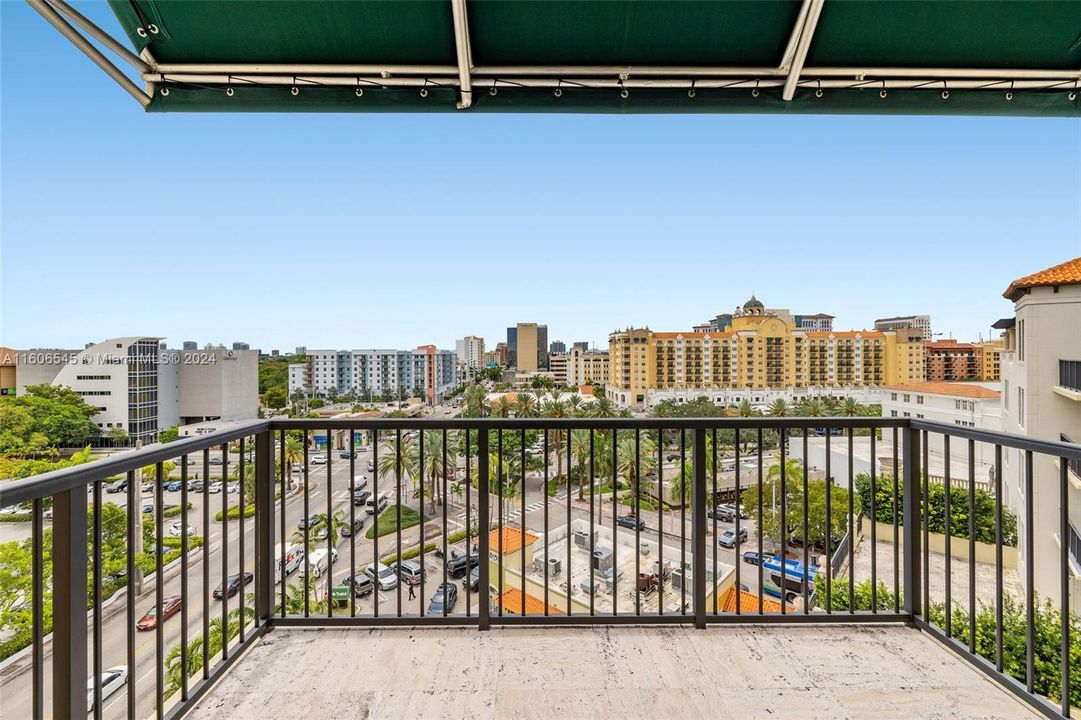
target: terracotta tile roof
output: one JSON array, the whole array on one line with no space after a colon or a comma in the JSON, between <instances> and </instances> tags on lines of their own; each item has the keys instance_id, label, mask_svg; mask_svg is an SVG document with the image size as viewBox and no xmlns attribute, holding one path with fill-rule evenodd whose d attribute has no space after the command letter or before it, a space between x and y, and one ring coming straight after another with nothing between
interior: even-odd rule
<instances>
[{"instance_id":1,"label":"terracotta tile roof","mask_svg":"<svg viewBox=\"0 0 1081 720\"><path fill-rule=\"evenodd\" d=\"M1000 397L1000 392L974 383L928 382L915 383L884 386L887 390L941 395L982 399L996 399Z\"/></svg>"},{"instance_id":2,"label":"terracotta tile roof","mask_svg":"<svg viewBox=\"0 0 1081 720\"><path fill-rule=\"evenodd\" d=\"M508 554L513 553L525 546L531 545L539 539L539 536L533 534L527 531L523 533L522 531L516 528L505 527L501 529L493 530L489 536L489 548L496 551L504 547L503 554Z\"/></svg>"},{"instance_id":3,"label":"terracotta tile roof","mask_svg":"<svg viewBox=\"0 0 1081 720\"><path fill-rule=\"evenodd\" d=\"M782 609L781 602L763 597L760 610L758 595L732 587L724 595L721 605L721 611L732 613L736 611L738 599L740 613L780 613Z\"/></svg>"},{"instance_id":4,"label":"terracotta tile roof","mask_svg":"<svg viewBox=\"0 0 1081 720\"><path fill-rule=\"evenodd\" d=\"M1040 286L1077 285L1081 283L1081 256L1030 275L1014 280L1004 292L1003 297L1015 301L1024 293L1020 292L1025 289Z\"/></svg>"},{"instance_id":5,"label":"terracotta tile roof","mask_svg":"<svg viewBox=\"0 0 1081 720\"><path fill-rule=\"evenodd\" d=\"M505 591L501 597L497 596L491 598L503 608L504 613L513 614L520 614L522 609L522 593L520 589L514 588ZM545 611L545 605L542 600L527 592L525 596L525 614L530 615L543 615ZM553 605L548 604L548 615L564 615L565 611Z\"/></svg>"}]
</instances>

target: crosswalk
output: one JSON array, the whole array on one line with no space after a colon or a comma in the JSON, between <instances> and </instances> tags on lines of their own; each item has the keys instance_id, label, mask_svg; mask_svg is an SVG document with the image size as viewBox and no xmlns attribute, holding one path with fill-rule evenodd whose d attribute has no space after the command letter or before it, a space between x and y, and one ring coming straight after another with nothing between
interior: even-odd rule
<instances>
[{"instance_id":1,"label":"crosswalk","mask_svg":"<svg viewBox=\"0 0 1081 720\"><path fill-rule=\"evenodd\" d=\"M523 514L523 509L520 504L508 509L505 518L505 522L519 523ZM563 495L549 498L548 503L550 512L554 512L556 507L564 507L567 497L564 493ZM539 500L525 505L525 514L529 514L543 510L545 504L544 500ZM458 519L465 523L466 517L466 511L462 510L458 515ZM493 513L498 513L497 501L493 497Z\"/></svg>"}]
</instances>

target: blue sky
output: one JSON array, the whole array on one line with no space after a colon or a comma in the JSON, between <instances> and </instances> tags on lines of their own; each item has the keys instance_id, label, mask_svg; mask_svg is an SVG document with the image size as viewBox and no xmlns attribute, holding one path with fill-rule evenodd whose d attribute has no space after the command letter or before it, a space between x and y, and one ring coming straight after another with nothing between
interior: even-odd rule
<instances>
[{"instance_id":1,"label":"blue sky","mask_svg":"<svg viewBox=\"0 0 1081 720\"><path fill-rule=\"evenodd\" d=\"M1012 279L1081 254L1081 124L1067 119L866 117L515 115L148 115L22 2L0 2L0 345L76 347L111 336L147 334L206 342L248 341L255 347L409 347L428 342L451 348L455 337L480 333L493 345L515 321L545 322L552 340L606 342L609 331L629 325L682 330L742 303L753 292L769 306L833 314L840 329L869 327L877 316L930 312L936 331L972 340L1011 309L1000 293ZM80 2L76 6L119 37L119 28L104 3Z\"/></svg>"}]
</instances>

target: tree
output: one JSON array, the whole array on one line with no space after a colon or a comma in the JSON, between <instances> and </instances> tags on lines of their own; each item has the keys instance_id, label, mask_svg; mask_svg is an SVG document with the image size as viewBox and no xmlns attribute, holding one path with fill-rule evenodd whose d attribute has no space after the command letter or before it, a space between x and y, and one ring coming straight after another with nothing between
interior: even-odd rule
<instances>
[{"instance_id":1,"label":"tree","mask_svg":"<svg viewBox=\"0 0 1081 720\"><path fill-rule=\"evenodd\" d=\"M785 462L783 479L780 465L771 465L761 485L762 506L760 515L758 506L759 486L754 483L745 489L741 499L744 509L751 517L760 535L778 542L787 534L790 539L802 541L804 536L803 517L803 502L806 495L808 514L806 536L809 544L824 547L828 532L832 543L846 535L848 522L848 491L838 486L830 487L830 513L828 519L826 511L827 480L808 480L805 494L803 479L803 466L800 461L790 459ZM785 515L785 527L781 523L782 509Z\"/></svg>"},{"instance_id":2,"label":"tree","mask_svg":"<svg viewBox=\"0 0 1081 720\"><path fill-rule=\"evenodd\" d=\"M769 409L768 414L773 417L784 417L789 415L789 407L787 402L781 398L777 398L771 405Z\"/></svg>"},{"instance_id":3,"label":"tree","mask_svg":"<svg viewBox=\"0 0 1081 720\"><path fill-rule=\"evenodd\" d=\"M487 398L487 393L483 387L479 385L474 385L467 388L463 394L463 403L464 407L462 415L465 417L485 417L490 414L491 408Z\"/></svg>"},{"instance_id":4,"label":"tree","mask_svg":"<svg viewBox=\"0 0 1081 720\"><path fill-rule=\"evenodd\" d=\"M282 387L275 387L266 391L264 395L264 406L274 409L280 409L286 406L288 402L288 397L286 389Z\"/></svg>"},{"instance_id":5,"label":"tree","mask_svg":"<svg viewBox=\"0 0 1081 720\"><path fill-rule=\"evenodd\" d=\"M304 451L302 441L298 438L292 435L288 435L285 440L285 444L284 453L286 465L286 474L289 489L291 489L293 484L292 475L293 477L292 468L295 465L302 464L304 460Z\"/></svg>"},{"instance_id":6,"label":"tree","mask_svg":"<svg viewBox=\"0 0 1081 720\"><path fill-rule=\"evenodd\" d=\"M860 404L855 399L847 396L842 403L840 409L840 413L845 416L856 416L860 414L861 408Z\"/></svg>"},{"instance_id":7,"label":"tree","mask_svg":"<svg viewBox=\"0 0 1081 720\"><path fill-rule=\"evenodd\" d=\"M500 396L498 400L492 407L492 414L497 417L504 418L508 418L514 409L514 405L508 398L506 394Z\"/></svg>"},{"instance_id":8,"label":"tree","mask_svg":"<svg viewBox=\"0 0 1081 720\"><path fill-rule=\"evenodd\" d=\"M172 426L172 427L161 430L158 438L160 443L169 443L177 440L179 436L178 430L178 426Z\"/></svg>"},{"instance_id":9,"label":"tree","mask_svg":"<svg viewBox=\"0 0 1081 720\"><path fill-rule=\"evenodd\" d=\"M637 455L635 430L621 432L617 431L617 462L616 471L618 475L623 477L632 489L634 498L638 500L641 495L641 479L657 469L656 445L650 433L640 434L638 438ZM660 492L658 487L658 497Z\"/></svg>"},{"instance_id":10,"label":"tree","mask_svg":"<svg viewBox=\"0 0 1081 720\"><path fill-rule=\"evenodd\" d=\"M421 477L427 477L429 485L428 494L435 504L441 504L446 500L442 496L438 481L444 474L447 469L444 459L443 447L444 448L442 431L436 430L426 430L424 434L424 460L423 467L419 467L419 457L416 465Z\"/></svg>"},{"instance_id":11,"label":"tree","mask_svg":"<svg viewBox=\"0 0 1081 720\"><path fill-rule=\"evenodd\" d=\"M323 533L329 533L331 547L337 547L341 534L341 529L345 524L344 511L338 510L331 515L328 523L327 513L318 513L313 516L314 520L308 527L307 534L308 538L307 549L309 553L326 542L326 538L319 540L315 539ZM293 542L300 544L305 542L305 531L298 530L293 533Z\"/></svg>"},{"instance_id":12,"label":"tree","mask_svg":"<svg viewBox=\"0 0 1081 720\"><path fill-rule=\"evenodd\" d=\"M127 431L123 427L117 426L107 431L106 436L114 448L115 447L127 444L129 436Z\"/></svg>"},{"instance_id":13,"label":"tree","mask_svg":"<svg viewBox=\"0 0 1081 720\"><path fill-rule=\"evenodd\" d=\"M753 407L748 400L743 400L738 406L736 410L736 414L741 417L752 417L755 413Z\"/></svg>"},{"instance_id":14,"label":"tree","mask_svg":"<svg viewBox=\"0 0 1081 720\"><path fill-rule=\"evenodd\" d=\"M536 397L530 393L518 393L515 403L515 413L516 417L525 418L529 418L536 417L538 412Z\"/></svg>"},{"instance_id":15,"label":"tree","mask_svg":"<svg viewBox=\"0 0 1081 720\"><path fill-rule=\"evenodd\" d=\"M90 439L98 436L100 431L92 419L97 413L97 409L87 404L83 398L69 388L45 384L27 386L24 395L17 397L7 396L0 398L0 455L31 455L68 447L84 447Z\"/></svg>"}]
</instances>

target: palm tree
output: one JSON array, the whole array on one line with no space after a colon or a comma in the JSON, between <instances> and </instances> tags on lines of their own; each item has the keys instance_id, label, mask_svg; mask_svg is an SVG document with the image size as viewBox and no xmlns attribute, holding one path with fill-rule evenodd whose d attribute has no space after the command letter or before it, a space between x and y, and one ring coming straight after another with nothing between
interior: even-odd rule
<instances>
[{"instance_id":1,"label":"palm tree","mask_svg":"<svg viewBox=\"0 0 1081 720\"><path fill-rule=\"evenodd\" d=\"M562 391L555 390L552 395L551 399L544 402L541 407L541 412L544 417L555 419L567 417L570 411L569 403L562 397ZM549 447L553 445L557 456L557 477L563 474L563 457L565 450L566 431L561 429L548 430Z\"/></svg>"},{"instance_id":2,"label":"palm tree","mask_svg":"<svg viewBox=\"0 0 1081 720\"><path fill-rule=\"evenodd\" d=\"M506 394L500 396L498 400L492 408L492 414L501 418L508 418L514 409L514 405L508 398Z\"/></svg>"},{"instance_id":3,"label":"palm tree","mask_svg":"<svg viewBox=\"0 0 1081 720\"><path fill-rule=\"evenodd\" d=\"M428 493L435 504L441 504L444 499L438 489L437 481L446 471L443 455L443 436L441 431L433 430L424 431L424 447L425 451L423 467L419 467L419 456L416 460L421 478L428 478L430 485Z\"/></svg>"},{"instance_id":4,"label":"palm tree","mask_svg":"<svg viewBox=\"0 0 1081 720\"><path fill-rule=\"evenodd\" d=\"M310 552L325 542L325 537L322 541L315 538L322 533L328 531L327 513L314 514L314 522L308 526L308 537L307 550ZM343 510L337 510L330 516L329 529L330 542L332 547L337 547L341 534L341 530L345 523ZM304 543L305 535L304 531L298 530L293 533L293 542L300 544Z\"/></svg>"},{"instance_id":5,"label":"palm tree","mask_svg":"<svg viewBox=\"0 0 1081 720\"><path fill-rule=\"evenodd\" d=\"M487 398L487 393L484 387L479 385L474 385L467 388L463 393L463 402L464 406L463 415L466 417L485 417L490 414L491 408Z\"/></svg>"},{"instance_id":6,"label":"palm tree","mask_svg":"<svg viewBox=\"0 0 1081 720\"><path fill-rule=\"evenodd\" d=\"M569 396L567 403L569 413L574 416L579 416L582 410L583 402L583 397L576 393Z\"/></svg>"},{"instance_id":7,"label":"palm tree","mask_svg":"<svg viewBox=\"0 0 1081 720\"><path fill-rule=\"evenodd\" d=\"M824 406L821 400L816 398L812 398L803 405L802 412L806 417L821 417L824 413Z\"/></svg>"},{"instance_id":8,"label":"palm tree","mask_svg":"<svg viewBox=\"0 0 1081 720\"><path fill-rule=\"evenodd\" d=\"M590 431L585 429L576 429L571 431L571 452L574 456L577 462L579 480L578 489L578 500L584 499L584 487L588 470L587 464L590 454ZM570 473L568 470L568 477Z\"/></svg>"},{"instance_id":9,"label":"palm tree","mask_svg":"<svg viewBox=\"0 0 1081 720\"><path fill-rule=\"evenodd\" d=\"M450 484L450 490L453 497L460 503L462 499L464 492L464 485L459 482L455 482Z\"/></svg>"},{"instance_id":10,"label":"palm tree","mask_svg":"<svg viewBox=\"0 0 1081 720\"><path fill-rule=\"evenodd\" d=\"M589 409L590 416L597 418L609 418L614 416L615 412L615 408L610 399L603 395L599 397L595 397L592 405Z\"/></svg>"},{"instance_id":11,"label":"palm tree","mask_svg":"<svg viewBox=\"0 0 1081 720\"><path fill-rule=\"evenodd\" d=\"M861 406L853 397L846 397L841 404L840 411L842 415L851 417L859 415L861 411Z\"/></svg>"},{"instance_id":12,"label":"palm tree","mask_svg":"<svg viewBox=\"0 0 1081 720\"><path fill-rule=\"evenodd\" d=\"M515 413L518 418L529 418L536 417L538 413L536 397L531 393L518 393L515 404Z\"/></svg>"},{"instance_id":13,"label":"palm tree","mask_svg":"<svg viewBox=\"0 0 1081 720\"><path fill-rule=\"evenodd\" d=\"M754 411L753 407L748 400L743 400L738 406L736 410L736 414L741 417L750 417L754 415Z\"/></svg>"},{"instance_id":14,"label":"palm tree","mask_svg":"<svg viewBox=\"0 0 1081 720\"><path fill-rule=\"evenodd\" d=\"M415 485L417 481L419 458L417 445L410 436L401 437L401 444L399 448L397 438L389 438L383 441L376 469L380 478L394 478L395 487L407 478L411 479ZM400 468L398 454L400 451Z\"/></svg>"},{"instance_id":15,"label":"palm tree","mask_svg":"<svg viewBox=\"0 0 1081 720\"><path fill-rule=\"evenodd\" d=\"M288 479L288 488L292 489L292 467L303 463L304 455L303 446L300 440L292 436L286 436L284 453L286 465L286 476Z\"/></svg>"},{"instance_id":16,"label":"palm tree","mask_svg":"<svg viewBox=\"0 0 1081 720\"><path fill-rule=\"evenodd\" d=\"M789 413L789 404L782 398L777 398L771 405L769 409L769 415L775 417L786 417Z\"/></svg>"},{"instance_id":17,"label":"palm tree","mask_svg":"<svg viewBox=\"0 0 1081 720\"><path fill-rule=\"evenodd\" d=\"M651 436L647 434L640 437L638 445L638 457L635 453L635 436L633 432L626 432L617 436L617 474L623 477L632 489L634 498L637 502L641 495L641 479L657 468L656 446Z\"/></svg>"}]
</instances>

